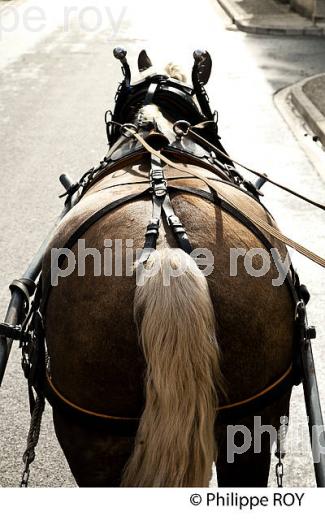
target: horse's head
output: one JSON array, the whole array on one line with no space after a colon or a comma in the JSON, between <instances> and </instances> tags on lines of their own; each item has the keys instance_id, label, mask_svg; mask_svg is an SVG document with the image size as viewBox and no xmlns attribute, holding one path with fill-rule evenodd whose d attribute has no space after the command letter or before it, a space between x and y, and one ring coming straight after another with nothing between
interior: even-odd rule
<instances>
[{"instance_id":1,"label":"horse's head","mask_svg":"<svg viewBox=\"0 0 325 520\"><path fill-rule=\"evenodd\" d=\"M173 123L177 120L175 108L171 103L169 107L166 100L166 107L160 107L154 98L155 91L158 87L160 81L175 80L181 85L187 88L187 78L185 73L178 64L171 62L166 65L162 71L155 69L145 50L140 52L138 59L138 68L140 75L140 81L153 83L152 91L152 95L149 88L145 100L143 104L136 114L133 123L140 128L154 128L162 133L171 140L173 136Z\"/></svg>"},{"instance_id":2,"label":"horse's head","mask_svg":"<svg viewBox=\"0 0 325 520\"><path fill-rule=\"evenodd\" d=\"M115 99L115 107L112 116L112 121L122 124L134 122L137 126L153 122L167 133L172 130L172 123L179 120L185 120L194 125L208 120L212 120L213 116L204 87L210 77L212 61L208 51L194 51L194 63L192 73L192 85L188 85L186 76L179 66L170 62L163 71L157 71L154 67L145 50L141 51L138 58L138 68L141 78L134 82L131 81L131 71L126 56L126 51L121 48L114 48L114 56L121 61L124 78L118 89ZM118 125L108 123L108 137L111 144L115 142L119 135Z\"/></svg>"}]
</instances>

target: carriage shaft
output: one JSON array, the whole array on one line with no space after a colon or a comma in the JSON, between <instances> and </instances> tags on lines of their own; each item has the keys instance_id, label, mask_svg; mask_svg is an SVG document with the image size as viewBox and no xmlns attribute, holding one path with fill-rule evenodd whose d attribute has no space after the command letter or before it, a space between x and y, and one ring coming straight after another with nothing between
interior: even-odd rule
<instances>
[{"instance_id":1,"label":"carriage shaft","mask_svg":"<svg viewBox=\"0 0 325 520\"><path fill-rule=\"evenodd\" d=\"M312 350L310 341L307 341L302 353L302 359L304 374L303 381L303 385L307 417L308 417L309 432L314 464L314 468L317 487L325 487L325 454L324 450L325 444L325 433L322 413L316 375ZM315 446L316 440L319 441L319 445ZM317 438L315 434L315 426L316 428Z\"/></svg>"},{"instance_id":2,"label":"carriage shaft","mask_svg":"<svg viewBox=\"0 0 325 520\"><path fill-rule=\"evenodd\" d=\"M77 195L68 198L63 209L54 226L46 238L42 243L40 247L30 263L23 276L21 281L25 280L33 282L36 282L42 268L43 257L54 232L58 224L63 218L78 201ZM26 297L22 291L17 287L13 286L11 289L12 294L5 319L5 323L11 326L21 325L24 314L24 304L26 301ZM0 385L1 387L12 346L13 340L4 336L0 336ZM73 181L66 176L61 181L65 189L69 189L70 186L73 185Z\"/></svg>"}]
</instances>

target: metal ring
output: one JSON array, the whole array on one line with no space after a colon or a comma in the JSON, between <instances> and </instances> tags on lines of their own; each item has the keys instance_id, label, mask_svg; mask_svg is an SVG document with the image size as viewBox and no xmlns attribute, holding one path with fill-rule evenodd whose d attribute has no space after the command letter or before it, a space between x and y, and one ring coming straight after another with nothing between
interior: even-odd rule
<instances>
[{"instance_id":1,"label":"metal ring","mask_svg":"<svg viewBox=\"0 0 325 520\"><path fill-rule=\"evenodd\" d=\"M138 131L138 127L135 125L130 123L126 123L121 126L121 134L126 137L133 137L136 132Z\"/></svg>"},{"instance_id":2,"label":"metal ring","mask_svg":"<svg viewBox=\"0 0 325 520\"><path fill-rule=\"evenodd\" d=\"M174 132L177 137L183 137L187 135L190 127L191 125L188 121L184 120L178 120L180 121L176 121L173 126L173 130Z\"/></svg>"}]
</instances>

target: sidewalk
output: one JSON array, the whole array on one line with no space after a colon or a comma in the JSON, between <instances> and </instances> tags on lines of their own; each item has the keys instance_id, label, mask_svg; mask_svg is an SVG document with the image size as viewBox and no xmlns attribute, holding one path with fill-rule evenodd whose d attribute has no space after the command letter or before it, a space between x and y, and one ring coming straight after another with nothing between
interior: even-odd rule
<instances>
[{"instance_id":1,"label":"sidewalk","mask_svg":"<svg viewBox=\"0 0 325 520\"><path fill-rule=\"evenodd\" d=\"M303 117L311 129L320 140L323 146L325 146L325 73L310 77L296 84L291 87L291 99L294 106Z\"/></svg>"},{"instance_id":2,"label":"sidewalk","mask_svg":"<svg viewBox=\"0 0 325 520\"><path fill-rule=\"evenodd\" d=\"M310 20L289 9L289 6L273 0L218 0L218 2L228 15L239 30L249 33L258 34L271 34L278 35L295 36L299 35L325 37L325 23L317 23L316 25Z\"/></svg>"},{"instance_id":3,"label":"sidewalk","mask_svg":"<svg viewBox=\"0 0 325 520\"><path fill-rule=\"evenodd\" d=\"M218 2L223 8L239 30L249 33L258 34L268 34L292 36L312 36L325 37L325 23L317 23L315 26L312 21L290 10L289 6L273 0L218 0ZM310 77L292 86L290 92L292 103L305 120L309 127L325 147L325 62L324 64L324 73Z\"/></svg>"}]
</instances>

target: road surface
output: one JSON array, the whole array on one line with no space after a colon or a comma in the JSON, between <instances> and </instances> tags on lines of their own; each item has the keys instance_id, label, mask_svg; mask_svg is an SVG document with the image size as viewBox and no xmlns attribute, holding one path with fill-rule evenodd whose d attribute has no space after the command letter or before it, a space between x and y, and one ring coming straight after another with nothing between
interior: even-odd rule
<instances>
[{"instance_id":1,"label":"road surface","mask_svg":"<svg viewBox=\"0 0 325 520\"><path fill-rule=\"evenodd\" d=\"M30 6L44 6L42 30L30 31L20 22L14 30L2 30L0 37L0 148L1 154L0 233L0 312L3 317L9 297L7 286L13 278L20 276L61 208L59 175L64 172L76 178L102 158L106 151L105 127L103 121L105 109L112 107L115 92L121 77L120 66L112 57L112 49L118 44L128 48L130 62L134 69L138 52L145 47L155 64L173 61L181 64L189 75L194 48L206 47L213 56L213 73L208 88L212 106L219 111L220 133L230 154L253 167L263 170L276 179L321 201L325 196L325 182L309 161L273 104L274 92L306 76L324 71L325 40L313 38L308 39L252 36L226 29L230 22L215 0L203 0L195 3L181 0L159 3L142 0L107 3L106 11L101 3L91 0L86 3L67 1L26 3ZM18 486L22 468L21 457L24 450L29 423L27 391L20 367L20 353L14 347L1 392L0 397L0 486ZM324 256L324 219L321 212L269 186L264 186L265 204L271 209L284 233ZM291 413L292 417L285 468L285 486L315 486L309 450L301 388L294 391ZM30 485L51 487L76 486L54 435L49 406L47 407L36 460L33 465ZM294 254L294 263L298 267L302 281L309 287L312 297L309 307L309 321L317 326L318 336L314 348L322 400L325 405L325 356L322 350L325 343L325 327L322 314L325 300L325 275L321 268ZM275 485L274 474L271 470L270 485ZM19 2L19 14L25 3Z\"/></svg>"}]
</instances>

